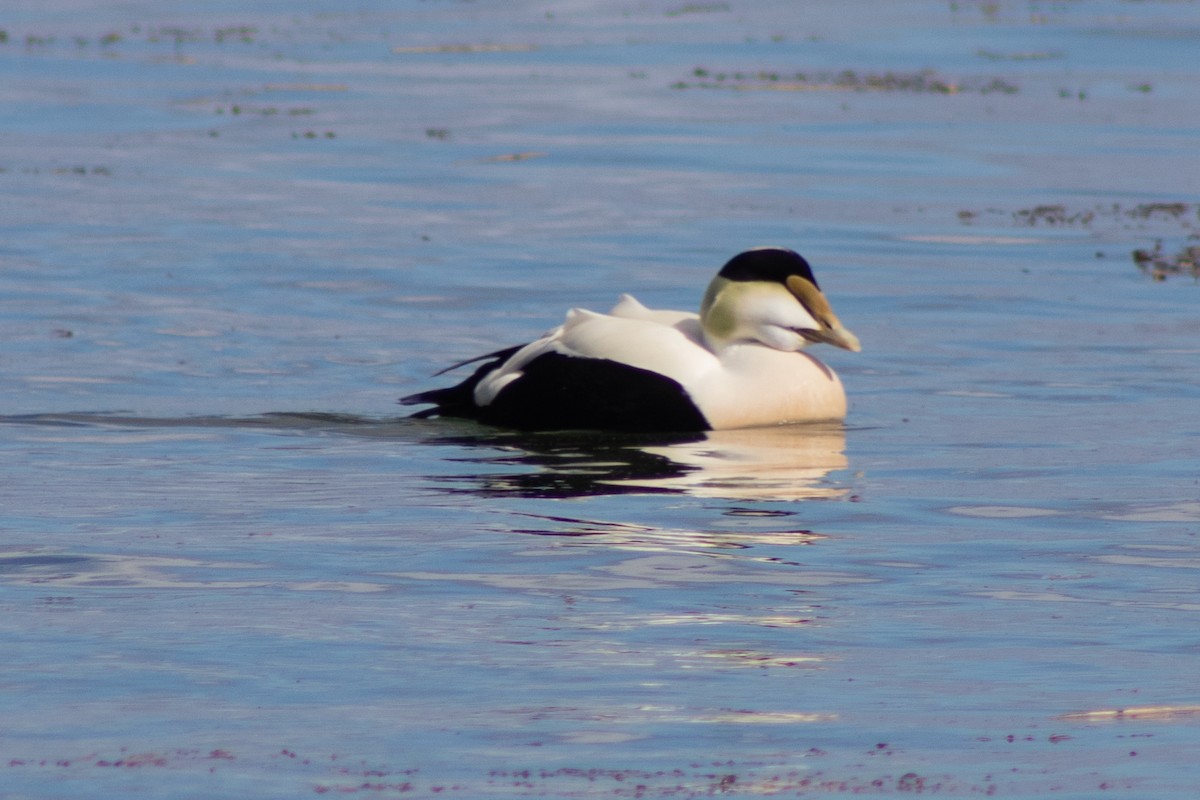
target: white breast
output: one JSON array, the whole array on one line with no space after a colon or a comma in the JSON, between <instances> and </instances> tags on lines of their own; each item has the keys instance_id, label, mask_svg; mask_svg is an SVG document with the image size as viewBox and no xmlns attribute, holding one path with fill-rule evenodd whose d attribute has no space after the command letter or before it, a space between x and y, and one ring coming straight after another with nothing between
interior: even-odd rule
<instances>
[{"instance_id":1,"label":"white breast","mask_svg":"<svg viewBox=\"0 0 1200 800\"><path fill-rule=\"evenodd\" d=\"M691 386L686 387L713 429L728 429L792 423L840 420L845 417L847 405L844 389L836 373L816 358L803 352L782 352L759 344L740 344L726 348L722 353L720 371Z\"/></svg>"}]
</instances>

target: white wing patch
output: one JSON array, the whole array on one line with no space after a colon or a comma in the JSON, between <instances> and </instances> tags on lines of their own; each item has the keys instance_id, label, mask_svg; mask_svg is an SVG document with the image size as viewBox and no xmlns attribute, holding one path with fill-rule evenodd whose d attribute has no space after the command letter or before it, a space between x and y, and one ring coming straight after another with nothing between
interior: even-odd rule
<instances>
[{"instance_id":1,"label":"white wing patch","mask_svg":"<svg viewBox=\"0 0 1200 800\"><path fill-rule=\"evenodd\" d=\"M570 309L563 324L517 351L510 359L479 382L475 390L475 402L482 407L490 404L504 387L522 376L524 367L539 356L552 352L582 358L605 359L652 371L674 379L686 387L708 372L721 367L717 357L703 345L698 315L686 312L648 309L631 296L623 295L611 314L603 314L579 308Z\"/></svg>"}]
</instances>

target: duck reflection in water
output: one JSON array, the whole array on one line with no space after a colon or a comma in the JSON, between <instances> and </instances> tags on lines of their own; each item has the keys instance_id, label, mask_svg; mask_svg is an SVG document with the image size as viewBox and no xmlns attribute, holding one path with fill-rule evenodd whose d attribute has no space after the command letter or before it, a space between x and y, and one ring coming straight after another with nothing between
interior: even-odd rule
<instances>
[{"instance_id":1,"label":"duck reflection in water","mask_svg":"<svg viewBox=\"0 0 1200 800\"><path fill-rule=\"evenodd\" d=\"M485 429L471 425L472 432L437 438L431 443L481 448L478 456L470 456L466 461L488 466L476 474L445 477L447 491L477 494L510 494L529 497L559 498L619 494L686 494L699 497L754 500L783 500L834 499L848 495L850 489L830 479L830 473L847 468L844 427L839 423L788 425L697 433L644 435L591 432L528 433ZM519 470L498 472L494 468L508 464Z\"/></svg>"}]
</instances>

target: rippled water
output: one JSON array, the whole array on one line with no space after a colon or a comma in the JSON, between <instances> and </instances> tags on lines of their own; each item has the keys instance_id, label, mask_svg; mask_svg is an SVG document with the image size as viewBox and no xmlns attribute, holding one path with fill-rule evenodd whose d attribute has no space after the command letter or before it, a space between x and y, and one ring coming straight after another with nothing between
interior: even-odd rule
<instances>
[{"instance_id":1,"label":"rippled water","mask_svg":"<svg viewBox=\"0 0 1200 800\"><path fill-rule=\"evenodd\" d=\"M78 1L7 9L0 39L0 393L0 794L7 797L658 797L939 793L946 796L1192 798L1199 783L1200 486L1197 283L1184 256L1197 235L1200 119L1194 3L389 3L119 4ZM462 423L403 419L395 397L435 385L438 367L546 330L571 304L603 309L628 290L650 305L691 308L714 270L738 249L771 242L808 255L841 317L864 341L864 353L823 352L852 397L847 425L668 437L515 434ZM1158 281L1130 258L1159 243Z\"/></svg>"}]
</instances>

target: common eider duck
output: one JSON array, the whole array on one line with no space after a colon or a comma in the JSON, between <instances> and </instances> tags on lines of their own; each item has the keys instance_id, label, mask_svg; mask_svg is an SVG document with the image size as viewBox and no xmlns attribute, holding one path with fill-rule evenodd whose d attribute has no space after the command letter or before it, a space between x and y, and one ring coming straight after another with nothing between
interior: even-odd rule
<instances>
[{"instance_id":1,"label":"common eider duck","mask_svg":"<svg viewBox=\"0 0 1200 800\"><path fill-rule=\"evenodd\" d=\"M820 289L808 262L794 250L759 247L742 253L728 261L707 288L698 313L647 308L626 294L607 315L579 308L569 310L564 323L530 344L505 349L455 364L438 374L483 360L473 374L455 386L422 392L401 398L402 404L433 404L413 415L472 418L487 424L529 430L701 431L844 419L847 399L838 376L827 366L803 350L810 344L825 343L858 353L860 341L840 323Z\"/></svg>"}]
</instances>

